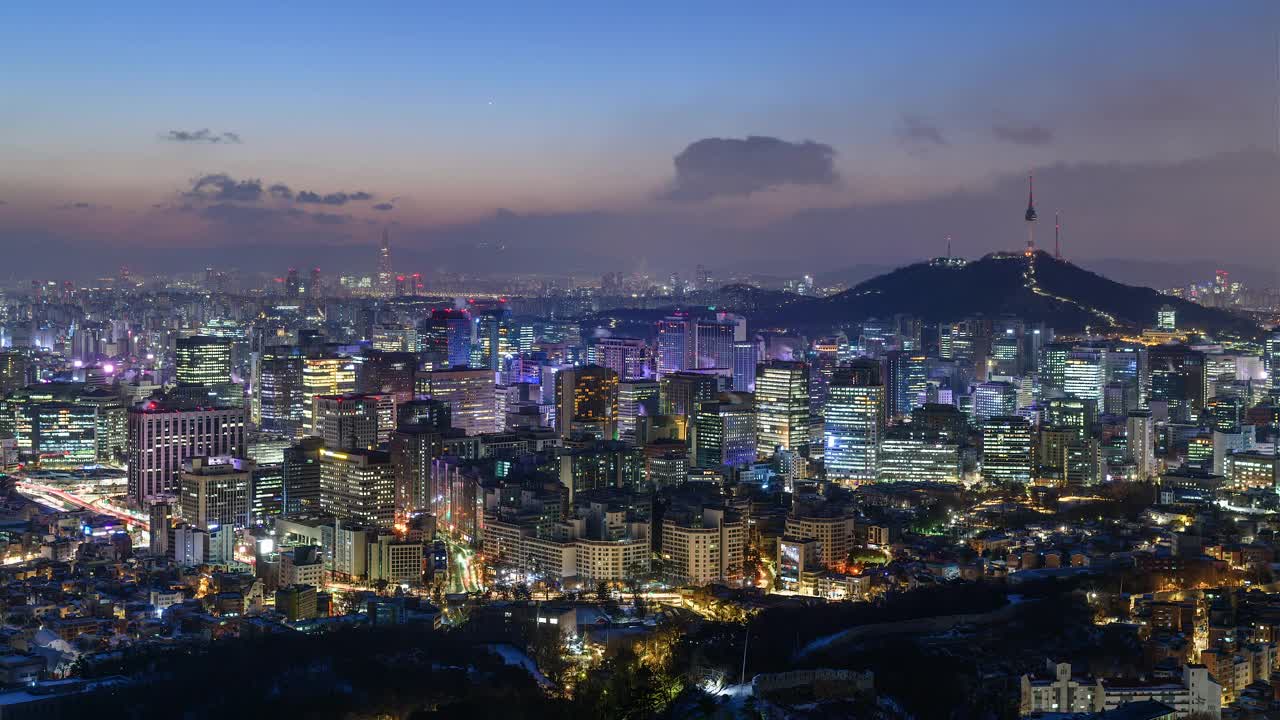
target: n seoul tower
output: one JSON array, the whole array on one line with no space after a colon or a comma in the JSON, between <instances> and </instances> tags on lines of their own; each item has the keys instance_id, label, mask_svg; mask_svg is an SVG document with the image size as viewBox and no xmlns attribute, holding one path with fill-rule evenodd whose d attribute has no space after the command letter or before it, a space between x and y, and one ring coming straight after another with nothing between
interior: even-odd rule
<instances>
[{"instance_id":1,"label":"n seoul tower","mask_svg":"<svg viewBox=\"0 0 1280 720\"><path fill-rule=\"evenodd\" d=\"M1034 233L1035 223L1037 219L1037 215L1034 204L1034 198L1033 175L1029 173L1028 180L1029 184L1028 205L1025 214L1025 220L1028 230L1028 238L1025 253L1026 256L1030 257L1034 255L1035 250Z\"/></svg>"}]
</instances>

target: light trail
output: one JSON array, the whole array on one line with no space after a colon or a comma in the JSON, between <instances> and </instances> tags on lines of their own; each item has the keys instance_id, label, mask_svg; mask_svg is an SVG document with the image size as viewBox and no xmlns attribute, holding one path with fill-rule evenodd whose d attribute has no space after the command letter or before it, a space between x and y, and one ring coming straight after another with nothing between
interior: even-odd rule
<instances>
[{"instance_id":1,"label":"light trail","mask_svg":"<svg viewBox=\"0 0 1280 720\"><path fill-rule=\"evenodd\" d=\"M127 526L134 527L149 531L149 522L141 519L130 513L114 509L104 505L97 505L94 501L86 500L60 489L25 480L14 481L18 490L34 494L41 494L52 497L69 505L89 510L96 513L109 516L121 521Z\"/></svg>"}]
</instances>

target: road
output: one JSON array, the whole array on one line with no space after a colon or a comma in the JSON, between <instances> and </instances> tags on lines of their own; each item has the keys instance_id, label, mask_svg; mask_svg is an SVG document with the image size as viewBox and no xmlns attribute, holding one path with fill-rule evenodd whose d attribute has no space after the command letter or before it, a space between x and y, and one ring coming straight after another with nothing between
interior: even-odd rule
<instances>
[{"instance_id":1,"label":"road","mask_svg":"<svg viewBox=\"0 0 1280 720\"><path fill-rule=\"evenodd\" d=\"M58 488L25 480L15 481L15 487L20 491L37 497L42 496L55 499L71 507L87 509L97 513L118 519L128 527L149 530L149 523L145 520L136 515L111 507L104 503L100 504L98 499L88 500Z\"/></svg>"}]
</instances>

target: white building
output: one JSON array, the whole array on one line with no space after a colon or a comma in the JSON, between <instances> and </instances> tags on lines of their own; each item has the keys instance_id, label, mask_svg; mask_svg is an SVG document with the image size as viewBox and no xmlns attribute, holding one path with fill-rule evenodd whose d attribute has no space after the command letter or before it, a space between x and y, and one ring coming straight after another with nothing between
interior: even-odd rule
<instances>
[{"instance_id":1,"label":"white building","mask_svg":"<svg viewBox=\"0 0 1280 720\"><path fill-rule=\"evenodd\" d=\"M1073 676L1070 663L1049 663L1053 673L1052 678L1035 678L1025 674L1021 679L1020 716L1044 713L1098 713L1114 709L1125 703L1149 700L1161 702L1175 709L1174 718L1182 718L1195 713L1203 713L1216 717L1220 717L1222 704L1222 687L1212 679L1207 668L1201 665L1184 665L1181 681L1149 682L1114 681Z\"/></svg>"}]
</instances>

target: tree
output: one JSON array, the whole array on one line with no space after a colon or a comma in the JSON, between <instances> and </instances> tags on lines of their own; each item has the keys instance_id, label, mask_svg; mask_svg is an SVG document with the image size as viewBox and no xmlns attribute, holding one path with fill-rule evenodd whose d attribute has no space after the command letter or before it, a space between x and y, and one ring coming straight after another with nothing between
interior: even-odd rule
<instances>
[{"instance_id":1,"label":"tree","mask_svg":"<svg viewBox=\"0 0 1280 720\"><path fill-rule=\"evenodd\" d=\"M605 602L609 600L611 596L610 590L608 584L602 581L597 584L596 593L597 600L601 602Z\"/></svg>"}]
</instances>

